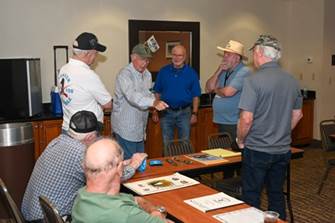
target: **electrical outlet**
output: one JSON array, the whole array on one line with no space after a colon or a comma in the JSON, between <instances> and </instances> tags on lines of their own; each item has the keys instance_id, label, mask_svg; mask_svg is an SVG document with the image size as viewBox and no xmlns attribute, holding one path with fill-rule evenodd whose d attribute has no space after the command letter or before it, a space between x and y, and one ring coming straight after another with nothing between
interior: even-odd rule
<instances>
[{"instance_id":1,"label":"electrical outlet","mask_svg":"<svg viewBox=\"0 0 335 223\"><path fill-rule=\"evenodd\" d=\"M315 73L313 71L312 76L312 80L315 80Z\"/></svg>"},{"instance_id":2,"label":"electrical outlet","mask_svg":"<svg viewBox=\"0 0 335 223\"><path fill-rule=\"evenodd\" d=\"M333 78L329 77L329 85L333 84L332 83L332 79Z\"/></svg>"}]
</instances>

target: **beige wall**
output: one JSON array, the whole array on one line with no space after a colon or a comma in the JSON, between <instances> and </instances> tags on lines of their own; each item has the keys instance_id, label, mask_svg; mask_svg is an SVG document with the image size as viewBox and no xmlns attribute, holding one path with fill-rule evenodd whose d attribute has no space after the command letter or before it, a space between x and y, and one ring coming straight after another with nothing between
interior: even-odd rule
<instances>
[{"instance_id":1,"label":"beige wall","mask_svg":"<svg viewBox=\"0 0 335 223\"><path fill-rule=\"evenodd\" d=\"M96 33L100 41L108 46L108 50L99 59L96 70L100 75L108 90L112 93L114 88L114 80L117 73L128 61L128 19L138 19L196 21L200 21L200 73L202 88L207 79L215 70L221 58L217 56L216 44L224 44L230 39L240 40L249 48L260 33L272 33L283 42L284 52L282 63L284 67L294 73L297 78L301 80L302 86L317 90L318 96L334 93L334 83L329 84L329 77L334 78L334 67L326 66L324 61L329 61L329 54L334 52L334 33L333 29L335 20L330 7L334 8L334 1L330 0L212 0L146 0L142 1L130 0L59 0L55 1L37 0L24 1L20 0L2 0L0 10L0 57L40 57L41 61L43 93L43 102L50 102L49 92L53 82L53 45L70 45L75 37L84 30ZM331 114L335 114L334 104L328 99L316 100L316 116L317 122ZM305 64L305 58L310 56L314 59L312 64ZM328 50L323 50L324 45Z\"/></svg>"}]
</instances>

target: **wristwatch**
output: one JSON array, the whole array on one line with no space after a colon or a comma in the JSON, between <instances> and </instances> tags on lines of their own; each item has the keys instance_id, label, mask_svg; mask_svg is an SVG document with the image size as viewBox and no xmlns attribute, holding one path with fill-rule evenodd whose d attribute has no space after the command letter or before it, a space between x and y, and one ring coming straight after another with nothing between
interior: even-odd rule
<instances>
[{"instance_id":1,"label":"wristwatch","mask_svg":"<svg viewBox=\"0 0 335 223\"><path fill-rule=\"evenodd\" d=\"M156 209L159 213L160 212L165 218L167 215L167 211L165 207L163 206L157 206Z\"/></svg>"},{"instance_id":2,"label":"wristwatch","mask_svg":"<svg viewBox=\"0 0 335 223\"><path fill-rule=\"evenodd\" d=\"M193 115L197 116L198 113L196 112L192 112L192 116Z\"/></svg>"}]
</instances>

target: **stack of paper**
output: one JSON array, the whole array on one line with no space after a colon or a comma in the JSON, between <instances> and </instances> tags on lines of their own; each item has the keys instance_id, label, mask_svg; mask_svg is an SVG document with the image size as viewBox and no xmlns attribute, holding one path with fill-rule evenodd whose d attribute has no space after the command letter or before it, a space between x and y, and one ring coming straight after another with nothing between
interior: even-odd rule
<instances>
[{"instance_id":1,"label":"stack of paper","mask_svg":"<svg viewBox=\"0 0 335 223\"><path fill-rule=\"evenodd\" d=\"M224 158L236 156L240 156L241 154L241 152L235 152L228 150L220 148L215 148L217 149L202 150L203 153L209 154L215 156Z\"/></svg>"},{"instance_id":2,"label":"stack of paper","mask_svg":"<svg viewBox=\"0 0 335 223\"><path fill-rule=\"evenodd\" d=\"M185 200L183 201L193 207L205 212L225 207L239 204L243 203L243 202L222 192L211 195L209 195L191 199Z\"/></svg>"},{"instance_id":3,"label":"stack of paper","mask_svg":"<svg viewBox=\"0 0 335 223\"><path fill-rule=\"evenodd\" d=\"M237 211L228 212L220 214L214 215L213 217L221 222L226 223L260 223L264 222L264 215L262 211L257 209L253 207L249 207L251 208L247 208L236 210Z\"/></svg>"}]
</instances>

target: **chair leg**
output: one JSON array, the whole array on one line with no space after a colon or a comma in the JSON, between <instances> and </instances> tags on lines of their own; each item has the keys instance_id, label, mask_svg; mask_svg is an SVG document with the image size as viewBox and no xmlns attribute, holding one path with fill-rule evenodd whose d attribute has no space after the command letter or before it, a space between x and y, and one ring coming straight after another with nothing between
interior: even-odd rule
<instances>
[{"instance_id":1,"label":"chair leg","mask_svg":"<svg viewBox=\"0 0 335 223\"><path fill-rule=\"evenodd\" d=\"M323 187L324 183L326 180L327 179L330 168L330 166L328 165L325 173L323 177L320 185L318 191L319 196L321 192L321 191Z\"/></svg>"}]
</instances>

